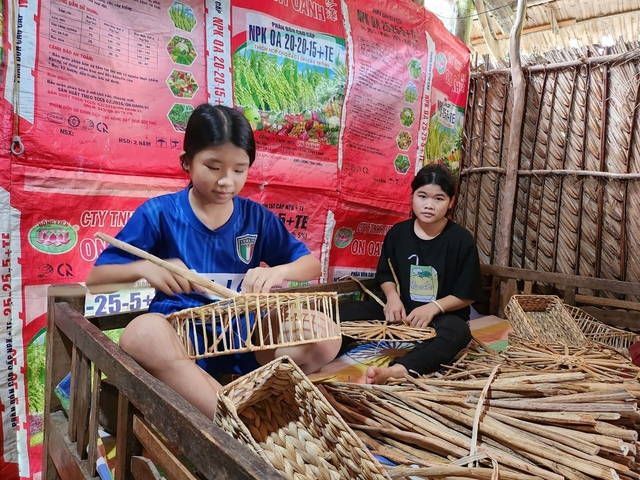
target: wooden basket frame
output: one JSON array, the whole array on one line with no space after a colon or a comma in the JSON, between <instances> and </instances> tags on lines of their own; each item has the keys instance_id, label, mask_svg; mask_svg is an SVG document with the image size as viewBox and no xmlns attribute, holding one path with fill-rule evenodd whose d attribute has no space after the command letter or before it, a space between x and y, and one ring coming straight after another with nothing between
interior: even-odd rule
<instances>
[{"instance_id":1,"label":"wooden basket frame","mask_svg":"<svg viewBox=\"0 0 640 480\"><path fill-rule=\"evenodd\" d=\"M213 303L173 313L166 317L173 325L178 336L192 359L199 359L231 354L293 346L341 338L337 292L289 293L274 293L262 294L245 294ZM319 312L327 318L323 329L310 318ZM202 349L191 341L191 335L204 337L204 348ZM279 336L272 327L274 320L278 326ZM214 321L216 326L222 327L220 334L214 326ZM265 327L261 319L267 319ZM311 324L313 328L304 328ZM211 334L212 341L208 342ZM250 320L253 315L254 321Z\"/></svg>"},{"instance_id":2,"label":"wooden basket frame","mask_svg":"<svg viewBox=\"0 0 640 480\"><path fill-rule=\"evenodd\" d=\"M526 342L543 343L562 343L573 346L588 346L590 341L579 327L574 319L566 309L559 297L552 295L513 295L505 308L505 314L512 326L515 334Z\"/></svg>"},{"instance_id":3,"label":"wooden basket frame","mask_svg":"<svg viewBox=\"0 0 640 480\"><path fill-rule=\"evenodd\" d=\"M353 431L296 364L288 356L283 356L232 382L218 392L218 402L214 420L217 425L270 463L287 478L293 479L344 478L366 480L390 479L387 473ZM266 412L276 419L272 422L264 419L249 420ZM245 415L246 408L251 406L251 415ZM256 439L258 435L264 437L260 442Z\"/></svg>"}]
</instances>

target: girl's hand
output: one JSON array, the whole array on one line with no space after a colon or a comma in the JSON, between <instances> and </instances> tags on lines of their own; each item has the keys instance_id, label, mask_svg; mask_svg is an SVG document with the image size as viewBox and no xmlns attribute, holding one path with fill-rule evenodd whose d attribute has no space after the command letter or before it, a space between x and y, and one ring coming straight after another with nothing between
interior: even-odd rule
<instances>
[{"instance_id":1,"label":"girl's hand","mask_svg":"<svg viewBox=\"0 0 640 480\"><path fill-rule=\"evenodd\" d=\"M141 261L139 265L140 278L146 279L152 287L170 296L177 294L190 294L193 288L189 281L173 273L162 267L156 265L148 261ZM171 259L167 261L177 266L187 269L186 265L179 259Z\"/></svg>"},{"instance_id":2,"label":"girl's hand","mask_svg":"<svg viewBox=\"0 0 640 480\"><path fill-rule=\"evenodd\" d=\"M387 298L387 302L384 308L384 312L386 321L393 323L399 323L404 321L406 317L406 312L403 304L400 298L396 295L397 296L390 296L390 298Z\"/></svg>"},{"instance_id":3,"label":"girl's hand","mask_svg":"<svg viewBox=\"0 0 640 480\"><path fill-rule=\"evenodd\" d=\"M441 313L439 309L436 305L432 303L428 303L413 310L407 317L407 322L412 326L419 328L424 328L428 326L432 321L435 316Z\"/></svg>"},{"instance_id":4,"label":"girl's hand","mask_svg":"<svg viewBox=\"0 0 640 480\"><path fill-rule=\"evenodd\" d=\"M285 281L285 272L282 268L276 267L271 268L258 267L253 269L248 270L242 284L242 293L268 293L272 287L279 285Z\"/></svg>"}]
</instances>

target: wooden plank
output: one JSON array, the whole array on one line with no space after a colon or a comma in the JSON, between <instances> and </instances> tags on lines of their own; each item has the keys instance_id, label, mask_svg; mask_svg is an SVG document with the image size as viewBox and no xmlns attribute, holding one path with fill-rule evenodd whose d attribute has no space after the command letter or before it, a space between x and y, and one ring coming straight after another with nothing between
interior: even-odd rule
<instances>
[{"instance_id":1,"label":"wooden plank","mask_svg":"<svg viewBox=\"0 0 640 480\"><path fill-rule=\"evenodd\" d=\"M72 350L70 373L71 372L69 396L69 428L68 435L71 442L76 442L77 438L77 416L76 412L78 399L78 389L79 367L79 357L82 355L78 348L74 346Z\"/></svg>"},{"instance_id":2,"label":"wooden plank","mask_svg":"<svg viewBox=\"0 0 640 480\"><path fill-rule=\"evenodd\" d=\"M136 312L131 312L93 317L87 317L90 322L98 327L102 331L117 329L126 327L134 318L146 312L142 311L134 311Z\"/></svg>"},{"instance_id":3,"label":"wooden plank","mask_svg":"<svg viewBox=\"0 0 640 480\"><path fill-rule=\"evenodd\" d=\"M498 310L499 316L504 318L504 309L510 300L512 296L517 294L518 292L516 279L511 278L507 280L506 284L504 284L504 291L502 292L501 299Z\"/></svg>"},{"instance_id":4,"label":"wooden plank","mask_svg":"<svg viewBox=\"0 0 640 480\"><path fill-rule=\"evenodd\" d=\"M529 34L552 30L553 27L552 24L544 24L539 26L531 27L522 30L522 35L529 35ZM562 20L557 22L558 27L562 28L563 27L570 26L576 24L576 19L574 18L572 19ZM482 44L485 43L484 37L478 37L471 40L472 45ZM494 36L499 40L508 39L510 35L506 34L498 34Z\"/></svg>"},{"instance_id":5,"label":"wooden plank","mask_svg":"<svg viewBox=\"0 0 640 480\"><path fill-rule=\"evenodd\" d=\"M136 415L133 419L133 432L145 449L148 455L155 464L159 465L171 480L198 480L170 450L165 443L145 422Z\"/></svg>"},{"instance_id":6,"label":"wooden plank","mask_svg":"<svg viewBox=\"0 0 640 480\"><path fill-rule=\"evenodd\" d=\"M502 278L496 275L497 276L493 276L491 289L490 300L490 315L498 315L499 306L500 300L500 295L502 280Z\"/></svg>"},{"instance_id":7,"label":"wooden plank","mask_svg":"<svg viewBox=\"0 0 640 480\"><path fill-rule=\"evenodd\" d=\"M77 428L76 439L77 453L81 459L87 459L87 449L89 438L88 428L90 407L91 383L91 365L89 360L82 352L79 357L79 368L77 390L77 404L75 409L75 413Z\"/></svg>"},{"instance_id":8,"label":"wooden plank","mask_svg":"<svg viewBox=\"0 0 640 480\"><path fill-rule=\"evenodd\" d=\"M61 303L55 305L57 322L63 333L70 337L119 390L127 393L132 404L144 414L145 419L159 429L172 444L180 445L185 455L196 467L200 475L207 479L224 478L264 480L281 479L282 477L275 469L223 431L174 391L148 373L85 318L71 309L68 305Z\"/></svg>"},{"instance_id":9,"label":"wooden plank","mask_svg":"<svg viewBox=\"0 0 640 480\"><path fill-rule=\"evenodd\" d=\"M548 71L584 67L593 68L606 63L620 64L632 61L640 57L640 51L634 50L604 56L592 57L581 57L580 59L550 64L544 63L523 67L527 75ZM509 68L501 68L499 69L490 69L471 74L471 78L486 77L497 75L507 75L511 72Z\"/></svg>"},{"instance_id":10,"label":"wooden plank","mask_svg":"<svg viewBox=\"0 0 640 480\"><path fill-rule=\"evenodd\" d=\"M339 294L358 292L362 291L358 284L352 280L344 280L346 281L331 282L327 283L283 290L289 293L301 293L324 292L335 292ZM360 280L367 288L372 289L378 287L378 282L373 278Z\"/></svg>"},{"instance_id":11,"label":"wooden plank","mask_svg":"<svg viewBox=\"0 0 640 480\"><path fill-rule=\"evenodd\" d=\"M533 282L529 281L525 281L524 283L523 290L523 295L531 295L533 290Z\"/></svg>"},{"instance_id":12,"label":"wooden plank","mask_svg":"<svg viewBox=\"0 0 640 480\"><path fill-rule=\"evenodd\" d=\"M45 390L44 427L44 436L42 456L42 479L47 480L57 480L59 477L49 453L50 431L51 413L60 410L62 406L58 397L55 393L55 388L71 369L71 344L68 339L64 338L56 327L53 312L54 297L50 295L48 301L47 329L46 342L46 363Z\"/></svg>"},{"instance_id":13,"label":"wooden plank","mask_svg":"<svg viewBox=\"0 0 640 480\"><path fill-rule=\"evenodd\" d=\"M98 368L94 368L92 385L91 400L91 405L89 421L89 428L88 439L89 443L88 448L88 459L90 466L92 476L96 476L97 445L98 435L99 411L100 401L101 381L100 377L101 373Z\"/></svg>"},{"instance_id":14,"label":"wooden plank","mask_svg":"<svg viewBox=\"0 0 640 480\"><path fill-rule=\"evenodd\" d=\"M640 295L640 283L634 282L626 282L615 280L593 278L576 275L572 275L546 272L483 264L481 268L483 274L530 281L556 285L564 285L572 287L583 288L606 291L630 295Z\"/></svg>"},{"instance_id":15,"label":"wooden plank","mask_svg":"<svg viewBox=\"0 0 640 480\"><path fill-rule=\"evenodd\" d=\"M90 478L90 473L87 468L87 462L80 459L74 451L73 445L65 433L67 429L67 421L62 411L52 412L49 433L50 443L49 448L49 452L57 474L65 480L76 480Z\"/></svg>"},{"instance_id":16,"label":"wooden plank","mask_svg":"<svg viewBox=\"0 0 640 480\"><path fill-rule=\"evenodd\" d=\"M129 401L124 393L120 390L118 398L118 413L117 426L116 449L117 453L116 457L115 476L115 480L127 480L131 478L131 458L133 455L133 409Z\"/></svg>"},{"instance_id":17,"label":"wooden plank","mask_svg":"<svg viewBox=\"0 0 640 480\"><path fill-rule=\"evenodd\" d=\"M590 314L603 323L621 328L626 328L636 332L640 331L640 312L626 312L615 310L605 309L593 306L581 306L580 308Z\"/></svg>"},{"instance_id":18,"label":"wooden plank","mask_svg":"<svg viewBox=\"0 0 640 480\"><path fill-rule=\"evenodd\" d=\"M564 292L564 298L563 300L565 304L571 305L575 305L576 303L576 297L577 289L574 287L565 287Z\"/></svg>"},{"instance_id":19,"label":"wooden plank","mask_svg":"<svg viewBox=\"0 0 640 480\"><path fill-rule=\"evenodd\" d=\"M133 456L131 460L131 470L132 476L134 480L160 480L164 478L159 473L157 469L149 459L143 457L137 456Z\"/></svg>"},{"instance_id":20,"label":"wooden plank","mask_svg":"<svg viewBox=\"0 0 640 480\"><path fill-rule=\"evenodd\" d=\"M634 302L608 298L598 297L586 295L575 295L575 300L577 303L588 304L598 306L602 306L613 307L632 310L640 311L640 302Z\"/></svg>"}]
</instances>

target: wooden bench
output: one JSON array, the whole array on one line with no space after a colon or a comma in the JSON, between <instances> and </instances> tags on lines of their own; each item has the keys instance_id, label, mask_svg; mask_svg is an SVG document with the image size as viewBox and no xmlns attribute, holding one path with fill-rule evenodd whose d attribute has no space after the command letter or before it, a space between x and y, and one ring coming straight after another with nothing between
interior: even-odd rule
<instances>
[{"instance_id":1,"label":"wooden bench","mask_svg":"<svg viewBox=\"0 0 640 480\"><path fill-rule=\"evenodd\" d=\"M48 301L44 444L43 449L43 479L84 479L96 477L96 465L100 396L109 390L115 391L117 410L116 448L117 452L116 480L130 479L147 480L161 478L154 464L161 466L167 479L223 478L265 480L282 478L278 472L247 448L243 446L223 431L174 391L148 373L106 336L102 331L125 327L141 311L88 318L83 315L86 290L82 285L55 285L50 287ZM356 281L293 289L288 291L336 291L340 293L362 292ZM72 371L69 412L67 416L54 389L68 373ZM195 467L199 477L194 476L183 464L174 452L176 447ZM140 456L143 447L153 462ZM167 440L162 439L156 432L161 432ZM374 281L366 281L370 287Z\"/></svg>"}]
</instances>

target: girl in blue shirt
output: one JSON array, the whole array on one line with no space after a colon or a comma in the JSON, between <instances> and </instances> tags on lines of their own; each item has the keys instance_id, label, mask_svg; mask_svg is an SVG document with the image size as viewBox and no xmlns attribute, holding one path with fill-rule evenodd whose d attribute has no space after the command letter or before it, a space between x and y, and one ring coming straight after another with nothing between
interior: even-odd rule
<instances>
[{"instance_id":1,"label":"girl in blue shirt","mask_svg":"<svg viewBox=\"0 0 640 480\"><path fill-rule=\"evenodd\" d=\"M191 269L229 288L246 293L264 293L285 281L308 281L321 275L320 263L303 244L294 238L274 214L261 205L238 196L247 179L248 170L255 158L255 141L249 122L237 111L228 107L202 104L193 111L186 128L181 163L191 179L190 185L183 191L150 199L136 210L117 238L182 267ZM335 357L340 347L340 339L311 344L204 359L194 363L188 356L173 328L164 316L170 313L212 302L187 281L163 268L111 246L101 254L86 280L87 287L132 282L144 278L157 290L148 312L134 319L125 329L120 339L120 346L144 368L184 397L211 419L214 414L219 383L211 376L220 373L246 373L282 355L289 355L305 373L315 372ZM315 321L326 322L326 317L317 316ZM260 266L263 261L268 267Z\"/></svg>"}]
</instances>

